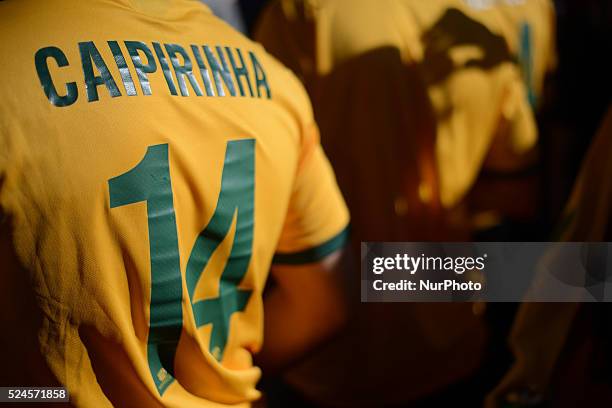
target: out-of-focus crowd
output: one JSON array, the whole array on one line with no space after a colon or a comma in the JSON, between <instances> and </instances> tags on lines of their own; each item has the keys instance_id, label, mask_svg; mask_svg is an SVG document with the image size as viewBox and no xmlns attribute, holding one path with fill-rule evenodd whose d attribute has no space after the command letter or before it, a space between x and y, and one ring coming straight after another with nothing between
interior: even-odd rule
<instances>
[{"instance_id":1,"label":"out-of-focus crowd","mask_svg":"<svg viewBox=\"0 0 612 408\"><path fill-rule=\"evenodd\" d=\"M612 235L612 111L608 112L611 92L610 64L606 56L611 48L612 7L604 1L497 0L322 0L228 1L209 1L214 11L264 45L267 50L297 74L310 94L324 147L351 212L354 248L362 241L545 241L559 239L577 241L609 241ZM608 406L612 399L609 310L605 305L547 304L500 305L464 304L361 304L355 294L349 327L337 338L268 387L269 406L443 406L480 406L486 394L486 406L535 406L544 402L554 407ZM349 293L359 293L357 271L346 279Z\"/></svg>"}]
</instances>

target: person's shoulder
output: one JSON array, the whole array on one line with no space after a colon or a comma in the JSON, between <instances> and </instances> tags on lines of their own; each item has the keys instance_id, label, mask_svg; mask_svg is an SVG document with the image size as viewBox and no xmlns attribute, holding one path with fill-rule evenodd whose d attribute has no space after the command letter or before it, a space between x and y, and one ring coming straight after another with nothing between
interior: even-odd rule
<instances>
[{"instance_id":1,"label":"person's shoulder","mask_svg":"<svg viewBox=\"0 0 612 408\"><path fill-rule=\"evenodd\" d=\"M310 99L301 80L297 77L295 73L288 68L281 62L273 56L267 52L263 46L257 43L253 43L254 51L259 58L266 71L271 90L271 99L285 109L289 110L291 114L299 116L299 121L312 121L312 109Z\"/></svg>"},{"instance_id":2,"label":"person's shoulder","mask_svg":"<svg viewBox=\"0 0 612 408\"><path fill-rule=\"evenodd\" d=\"M234 61L239 65L244 64L251 69L259 93L260 84L266 83L265 99L269 100L279 108L284 110L299 122L311 122L313 115L309 97L303 85L294 72L287 67L275 57L267 51L263 45L251 39L224 21L211 14L212 19L206 27L207 32L211 33L210 38L211 43L242 50L244 61Z\"/></svg>"},{"instance_id":3,"label":"person's shoulder","mask_svg":"<svg viewBox=\"0 0 612 408\"><path fill-rule=\"evenodd\" d=\"M254 60L252 62L259 65L262 70L261 74L266 76L265 80L270 83L271 93L271 99L288 98L296 100L307 99L306 93L303 89L302 85L293 72L282 63L275 57L268 53L262 44L251 39L218 17L212 15L212 26L208 26L207 30L214 31L214 37L220 45L222 41L225 45L246 50L248 50Z\"/></svg>"}]
</instances>

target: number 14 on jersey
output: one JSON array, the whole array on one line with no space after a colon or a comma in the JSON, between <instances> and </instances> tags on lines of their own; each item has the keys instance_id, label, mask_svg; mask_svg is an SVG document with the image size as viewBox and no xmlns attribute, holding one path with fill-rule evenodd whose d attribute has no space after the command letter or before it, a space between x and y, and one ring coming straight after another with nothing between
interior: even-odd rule
<instances>
[{"instance_id":1,"label":"number 14 on jersey","mask_svg":"<svg viewBox=\"0 0 612 408\"><path fill-rule=\"evenodd\" d=\"M196 327L212 324L209 351L219 362L222 358L229 334L230 317L233 313L244 310L252 291L238 288L248 269L252 251L254 221L255 153L255 139L228 141L224 163L220 191L215 211L209 223L195 239L185 272L189 303L193 311ZM108 181L110 196L110 208L115 208L146 201L149 236L151 287L149 330L147 356L151 375L161 396L174 380L174 359L183 325L182 303L184 298L174 202L170 173L168 143L148 147L145 156L135 167L123 174ZM217 297L194 301L195 288L212 255L229 232L235 217L236 223L231 252L221 275Z\"/></svg>"}]
</instances>

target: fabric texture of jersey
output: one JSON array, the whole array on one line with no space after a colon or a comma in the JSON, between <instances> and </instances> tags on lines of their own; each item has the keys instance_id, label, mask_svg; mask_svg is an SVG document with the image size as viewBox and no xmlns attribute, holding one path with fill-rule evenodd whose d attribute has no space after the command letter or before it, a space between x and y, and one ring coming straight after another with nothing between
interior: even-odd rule
<instances>
[{"instance_id":1,"label":"fabric texture of jersey","mask_svg":"<svg viewBox=\"0 0 612 408\"><path fill-rule=\"evenodd\" d=\"M0 96L0 319L4 331L0 339L0 382L4 385L66 385L74 406L194 407L243 406L260 397L254 386L260 375L250 355L261 347L263 331L262 293L272 260L294 263L315 261L341 246L349 216L319 141L308 97L295 77L257 45L227 26L198 1L56 0L42 2L9 0L0 3L0 50L2 54Z\"/></svg>"}]
</instances>

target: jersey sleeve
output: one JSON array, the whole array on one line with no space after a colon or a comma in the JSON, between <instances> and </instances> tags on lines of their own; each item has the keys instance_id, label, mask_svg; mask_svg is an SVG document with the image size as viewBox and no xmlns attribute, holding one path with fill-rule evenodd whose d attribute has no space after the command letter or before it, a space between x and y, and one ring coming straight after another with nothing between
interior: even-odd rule
<instances>
[{"instance_id":1,"label":"jersey sleeve","mask_svg":"<svg viewBox=\"0 0 612 408\"><path fill-rule=\"evenodd\" d=\"M285 221L275 255L273 259L273 264L304 264L318 261L342 247L346 243L348 236L349 215L343 198L340 192L331 166L321 147L317 127L312 121L303 131L300 159Z\"/></svg>"}]
</instances>

